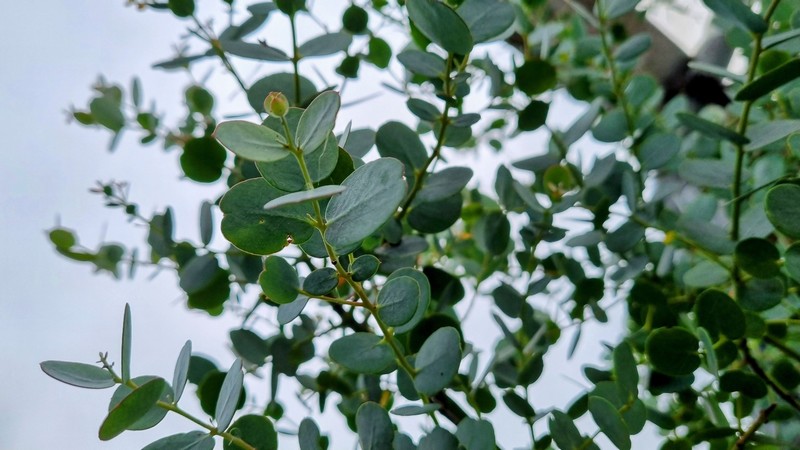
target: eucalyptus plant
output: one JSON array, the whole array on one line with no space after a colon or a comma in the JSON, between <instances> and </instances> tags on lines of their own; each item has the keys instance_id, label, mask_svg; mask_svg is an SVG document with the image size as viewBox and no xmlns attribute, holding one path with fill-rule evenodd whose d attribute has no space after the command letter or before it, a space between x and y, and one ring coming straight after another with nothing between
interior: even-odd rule
<instances>
[{"instance_id":1,"label":"eucalyptus plant","mask_svg":"<svg viewBox=\"0 0 800 450\"><path fill-rule=\"evenodd\" d=\"M506 408L530 431L529 449L596 449L605 443L626 450L648 422L661 432L661 449L793 448L800 445L800 333L800 184L797 177L800 154L800 15L797 0L704 0L727 42L746 61L744 73L705 63L691 69L719 79L731 101L726 105L698 105L682 94L671 97L639 61L651 48L649 34L629 34L620 20L644 19L638 0L567 1L558 9L542 0L382 0L342 2L342 21L318 18L310 1L292 0L248 4L224 0L228 15L213 21L195 0L130 1L141 10L174 15L188 31L179 55L153 67L183 73L199 66L222 68L245 93L251 112L234 117L220 117L220 96L196 80L185 89L185 120L167 125L154 107L145 109L138 80L127 90L101 79L86 109L71 111L78 123L112 132L114 149L123 131L140 134L141 143L177 151L186 182L217 185L219 195L200 204L200 242L175 238L172 209L147 214L130 199L127 183L102 182L92 191L149 231L146 244L103 243L95 250L82 247L72 229L54 228L48 234L57 252L119 278L141 265L174 272L190 309L241 316L241 328L229 333L235 363L228 369L194 353L190 341L180 351L171 380L131 372L131 308L125 307L120 358L113 363L104 351L98 364L45 360L42 371L64 383L91 389L115 388L98 437L107 441L126 431L154 427L170 412L186 417L187 432L158 439L145 449L210 449L221 439L226 449L277 449L276 423L288 429L277 393L280 383L317 400L316 411L336 406L364 450L446 449L488 450L502 447L493 429L494 412ZM623 339L607 348L607 364L570 375L587 379L591 389L557 408L543 410L527 393L548 367L543 356L567 334L571 353L579 344L584 323L608 321L606 311L620 301L626 306ZM385 88L403 96L415 123L390 121L373 130L347 120L345 85L356 82L366 65L396 76ZM546 144L498 169L492 186L474 182L476 168L460 165L464 154L486 147L503 154L512 139L523 140L535 130L547 136ZM502 337L491 352L480 353L469 343L484 331L461 326L471 293L495 305L481 327L497 327ZM547 117L556 92L564 92L585 106L569 128L557 129ZM342 448L310 417L294 428L301 450ZM268 383L272 398L257 411L241 412L249 386ZM289 20L292 47L278 49L265 40L276 20ZM298 43L297 20L304 17L319 23L319 36ZM178 405L187 384L193 385L203 411L191 412ZM576 148L591 140L605 144L605 155L584 159ZM247 59L267 75L249 83L236 68ZM424 432L413 437L403 431L405 416L423 416ZM253 327L253 317L268 317L276 324L266 336ZM332 73L314 73L311 58L333 60ZM372 108L374 100L360 98L350 108Z\"/></svg>"}]
</instances>

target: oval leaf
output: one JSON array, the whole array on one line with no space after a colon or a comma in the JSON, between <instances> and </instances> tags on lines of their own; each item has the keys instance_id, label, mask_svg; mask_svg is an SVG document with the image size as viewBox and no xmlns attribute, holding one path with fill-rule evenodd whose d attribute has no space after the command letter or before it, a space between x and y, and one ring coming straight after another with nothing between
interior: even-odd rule
<instances>
[{"instance_id":1,"label":"oval leaf","mask_svg":"<svg viewBox=\"0 0 800 450\"><path fill-rule=\"evenodd\" d=\"M119 402L109 413L101 425L99 432L99 436L100 440L107 441L117 436L134 424L150 411L159 399L167 383L162 378L155 378L134 390Z\"/></svg>"},{"instance_id":2,"label":"oval leaf","mask_svg":"<svg viewBox=\"0 0 800 450\"><path fill-rule=\"evenodd\" d=\"M230 121L219 124L214 132L216 139L226 148L241 158L259 162L273 162L289 156L284 136L267 127L244 121Z\"/></svg>"},{"instance_id":3,"label":"oval leaf","mask_svg":"<svg viewBox=\"0 0 800 450\"><path fill-rule=\"evenodd\" d=\"M130 379L131 347L132 331L130 305L126 303L124 311L121 345L121 372L122 384L127 383Z\"/></svg>"},{"instance_id":4,"label":"oval leaf","mask_svg":"<svg viewBox=\"0 0 800 450\"><path fill-rule=\"evenodd\" d=\"M394 364L394 355L391 348L381 337L371 333L359 332L338 339L332 343L329 349L329 355L332 360L351 371L358 373L376 374L383 373Z\"/></svg>"},{"instance_id":5,"label":"oval leaf","mask_svg":"<svg viewBox=\"0 0 800 450\"><path fill-rule=\"evenodd\" d=\"M295 141L295 145L304 152L309 152L316 149L325 142L334 127L336 116L340 107L340 97L338 93L331 91L326 91L317 96L303 113L297 126Z\"/></svg>"},{"instance_id":6,"label":"oval leaf","mask_svg":"<svg viewBox=\"0 0 800 450\"><path fill-rule=\"evenodd\" d=\"M114 386L116 384L111 375L107 370L96 366L82 363L49 360L40 363L40 367L44 373L53 378L66 384L78 387L90 389L102 389Z\"/></svg>"},{"instance_id":7,"label":"oval leaf","mask_svg":"<svg viewBox=\"0 0 800 450\"><path fill-rule=\"evenodd\" d=\"M645 343L647 357L655 369L665 374L673 376L680 376L692 374L700 365L701 360L698 354L699 340L686 329L674 327L676 328L660 328L652 332Z\"/></svg>"},{"instance_id":8,"label":"oval leaf","mask_svg":"<svg viewBox=\"0 0 800 450\"><path fill-rule=\"evenodd\" d=\"M265 260L264 266L264 270L259 277L259 283L268 298L278 304L285 304L290 303L298 297L299 281L295 270L284 258L272 255Z\"/></svg>"},{"instance_id":9,"label":"oval leaf","mask_svg":"<svg viewBox=\"0 0 800 450\"><path fill-rule=\"evenodd\" d=\"M328 223L325 238L335 248L346 248L358 243L380 228L394 213L405 195L407 185L403 179L403 165L394 158L381 158L358 168L341 183L347 190L329 202L325 215Z\"/></svg>"},{"instance_id":10,"label":"oval leaf","mask_svg":"<svg viewBox=\"0 0 800 450\"><path fill-rule=\"evenodd\" d=\"M398 277L387 282L380 291L377 299L378 315L386 324L393 327L402 325L408 322L416 312L420 296L420 286L412 277Z\"/></svg>"},{"instance_id":11,"label":"oval leaf","mask_svg":"<svg viewBox=\"0 0 800 450\"><path fill-rule=\"evenodd\" d=\"M333 185L327 185L309 190L296 192L285 195L267 202L264 206L264 210L274 209L282 206L299 203L328 198L332 197L341 193L347 188L343 186Z\"/></svg>"},{"instance_id":12,"label":"oval leaf","mask_svg":"<svg viewBox=\"0 0 800 450\"><path fill-rule=\"evenodd\" d=\"M190 340L187 340L182 349L177 359L174 371L172 387L174 391L174 400L176 404L181 397L185 387L188 378L188 374L190 365L192 344Z\"/></svg>"},{"instance_id":13,"label":"oval leaf","mask_svg":"<svg viewBox=\"0 0 800 450\"><path fill-rule=\"evenodd\" d=\"M458 371L461 358L460 335L454 327L444 327L438 329L426 339L416 357L415 366L417 373L414 380L415 387L420 394L429 395L435 394L447 386Z\"/></svg>"},{"instance_id":14,"label":"oval leaf","mask_svg":"<svg viewBox=\"0 0 800 450\"><path fill-rule=\"evenodd\" d=\"M355 422L359 438L359 442L362 450L387 450L392 448L392 442L394 438L394 431L391 420L386 410L376 403L372 402L366 402L357 409Z\"/></svg>"},{"instance_id":15,"label":"oval leaf","mask_svg":"<svg viewBox=\"0 0 800 450\"><path fill-rule=\"evenodd\" d=\"M240 417L230 427L229 432L241 439L257 450L278 450L278 440L277 433L272 422L266 417L262 415L251 414ZM237 444L224 440L223 450L232 450L241 448Z\"/></svg>"},{"instance_id":16,"label":"oval leaf","mask_svg":"<svg viewBox=\"0 0 800 450\"><path fill-rule=\"evenodd\" d=\"M765 200L765 208L768 219L778 231L794 239L800 239L800 186L789 184L781 184L770 189L767 194Z\"/></svg>"},{"instance_id":17,"label":"oval leaf","mask_svg":"<svg viewBox=\"0 0 800 450\"><path fill-rule=\"evenodd\" d=\"M630 450L631 446L630 433L618 410L607 400L601 397L595 396L589 396L589 409L594 420L601 430L618 449L623 450Z\"/></svg>"},{"instance_id":18,"label":"oval leaf","mask_svg":"<svg viewBox=\"0 0 800 450\"><path fill-rule=\"evenodd\" d=\"M407 0L406 5L410 19L423 35L447 51L453 53L464 55L468 54L473 46L473 39L466 23L452 8L437 0Z\"/></svg>"},{"instance_id":19,"label":"oval leaf","mask_svg":"<svg viewBox=\"0 0 800 450\"><path fill-rule=\"evenodd\" d=\"M194 431L187 433L182 433L164 437L146 446L141 450L213 450L215 445L214 439L207 432L201 431Z\"/></svg>"}]
</instances>

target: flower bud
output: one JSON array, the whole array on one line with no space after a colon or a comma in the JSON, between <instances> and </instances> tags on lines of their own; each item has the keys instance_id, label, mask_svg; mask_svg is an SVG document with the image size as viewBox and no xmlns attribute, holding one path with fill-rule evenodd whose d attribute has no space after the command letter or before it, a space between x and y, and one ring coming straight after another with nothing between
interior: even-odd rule
<instances>
[{"instance_id":1,"label":"flower bud","mask_svg":"<svg viewBox=\"0 0 800 450\"><path fill-rule=\"evenodd\" d=\"M267 113L272 116L279 117L285 116L288 110L289 106L288 100L285 95L279 92L270 92L264 102L264 108Z\"/></svg>"}]
</instances>

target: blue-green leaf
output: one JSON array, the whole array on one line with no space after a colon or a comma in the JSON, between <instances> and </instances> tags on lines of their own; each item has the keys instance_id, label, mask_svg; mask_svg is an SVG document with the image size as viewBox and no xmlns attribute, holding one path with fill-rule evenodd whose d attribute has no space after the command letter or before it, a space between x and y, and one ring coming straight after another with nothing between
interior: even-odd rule
<instances>
[{"instance_id":1,"label":"blue-green leaf","mask_svg":"<svg viewBox=\"0 0 800 450\"><path fill-rule=\"evenodd\" d=\"M631 446L630 433L618 410L609 401L604 398L596 396L589 396L589 409L595 422L597 423L601 430L618 449L623 450L630 450Z\"/></svg>"},{"instance_id":2,"label":"blue-green leaf","mask_svg":"<svg viewBox=\"0 0 800 450\"><path fill-rule=\"evenodd\" d=\"M380 228L394 213L405 195L406 185L403 179L403 165L394 158L381 158L358 168L341 183L347 190L329 201L325 214L328 224L325 235L328 242L335 248L346 248L358 243Z\"/></svg>"},{"instance_id":3,"label":"blue-green leaf","mask_svg":"<svg viewBox=\"0 0 800 450\"><path fill-rule=\"evenodd\" d=\"M78 387L90 389L102 389L114 386L116 384L111 375L107 370L96 366L82 363L59 361L53 361L51 360L40 363L40 367L44 373L53 378L66 384Z\"/></svg>"},{"instance_id":4,"label":"blue-green leaf","mask_svg":"<svg viewBox=\"0 0 800 450\"><path fill-rule=\"evenodd\" d=\"M420 394L433 395L447 386L458 371L461 358L460 335L454 327L444 327L438 329L426 339L416 357L415 366L417 372L414 382L415 387Z\"/></svg>"},{"instance_id":5,"label":"blue-green leaf","mask_svg":"<svg viewBox=\"0 0 800 450\"><path fill-rule=\"evenodd\" d=\"M188 373L190 364L192 344L188 339L182 348L175 365L172 387L174 391L174 401L177 403L181 397L185 387L188 377Z\"/></svg>"},{"instance_id":6,"label":"blue-green leaf","mask_svg":"<svg viewBox=\"0 0 800 450\"><path fill-rule=\"evenodd\" d=\"M142 450L213 450L215 443L213 437L204 431L193 431L191 432L171 435L160 439L144 447Z\"/></svg>"},{"instance_id":7,"label":"blue-green leaf","mask_svg":"<svg viewBox=\"0 0 800 450\"><path fill-rule=\"evenodd\" d=\"M391 348L381 337L371 333L363 332L358 332L338 339L332 343L329 349L329 355L333 361L356 373L378 374L383 373L394 364L394 355Z\"/></svg>"},{"instance_id":8,"label":"blue-green leaf","mask_svg":"<svg viewBox=\"0 0 800 450\"><path fill-rule=\"evenodd\" d=\"M148 413L159 399L167 383L162 378L154 378L154 379L138 387L120 401L108 414L101 425L98 436L101 440L106 441L112 439L122 433Z\"/></svg>"},{"instance_id":9,"label":"blue-green leaf","mask_svg":"<svg viewBox=\"0 0 800 450\"><path fill-rule=\"evenodd\" d=\"M516 19L516 14L513 6L508 2L496 0L466 0L460 5L456 11L465 22L475 43L479 43L491 41L502 37L513 25Z\"/></svg>"},{"instance_id":10,"label":"blue-green leaf","mask_svg":"<svg viewBox=\"0 0 800 450\"><path fill-rule=\"evenodd\" d=\"M473 39L466 23L454 10L439 0L407 0L406 4L409 17L423 35L447 51L453 53L464 55L468 54L473 46Z\"/></svg>"},{"instance_id":11,"label":"blue-green leaf","mask_svg":"<svg viewBox=\"0 0 800 450\"><path fill-rule=\"evenodd\" d=\"M316 97L302 114L297 127L295 139L295 145L304 152L309 152L314 150L325 142L334 127L336 116L340 107L340 98L339 94L333 91L326 91Z\"/></svg>"},{"instance_id":12,"label":"blue-green leaf","mask_svg":"<svg viewBox=\"0 0 800 450\"><path fill-rule=\"evenodd\" d=\"M327 185L312 189L288 194L270 201L264 205L264 209L267 210L276 208L287 205L323 199L332 197L341 193L347 188L343 186L333 185Z\"/></svg>"},{"instance_id":13,"label":"blue-green leaf","mask_svg":"<svg viewBox=\"0 0 800 450\"><path fill-rule=\"evenodd\" d=\"M120 367L122 383L127 383L130 379L131 349L132 331L130 305L126 303L124 311L121 345L121 369Z\"/></svg>"},{"instance_id":14,"label":"blue-green leaf","mask_svg":"<svg viewBox=\"0 0 800 450\"><path fill-rule=\"evenodd\" d=\"M391 449L394 436L394 431L391 420L387 411L375 402L366 402L359 407L356 416L356 429L358 433L360 446L362 450L387 450Z\"/></svg>"},{"instance_id":15,"label":"blue-green leaf","mask_svg":"<svg viewBox=\"0 0 800 450\"><path fill-rule=\"evenodd\" d=\"M229 150L238 156L252 161L271 162L285 158L289 155L285 138L280 134L265 126L237 120L220 123L214 133L219 142Z\"/></svg>"},{"instance_id":16,"label":"blue-green leaf","mask_svg":"<svg viewBox=\"0 0 800 450\"><path fill-rule=\"evenodd\" d=\"M242 361L237 358L226 375L221 387L215 410L214 416L217 421L217 428L223 430L227 429L237 408L238 403L243 383Z\"/></svg>"}]
</instances>

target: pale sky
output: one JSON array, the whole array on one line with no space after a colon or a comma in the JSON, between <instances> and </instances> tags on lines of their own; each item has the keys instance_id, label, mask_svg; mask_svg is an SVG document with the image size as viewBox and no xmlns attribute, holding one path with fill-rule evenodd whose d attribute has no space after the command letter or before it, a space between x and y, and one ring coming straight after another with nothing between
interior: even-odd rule
<instances>
[{"instance_id":1,"label":"pale sky","mask_svg":"<svg viewBox=\"0 0 800 450\"><path fill-rule=\"evenodd\" d=\"M113 155L107 152L108 133L67 124L65 110L71 105L84 106L91 93L89 87L99 74L128 88L132 75L140 75L146 102L158 98L158 108L173 123L182 112L179 106L189 80L186 75L150 70L151 63L170 57L183 27L169 14L140 13L118 1L10 2L0 20L4 35L0 47L4 62L0 75L0 114L4 138L4 160L0 167L0 230L3 234L0 276L4 287L0 307L0 443L2 450L50 449L137 449L162 436L195 429L187 420L170 414L157 428L142 432L128 432L105 444L96 435L112 391L89 391L61 384L41 373L37 363L50 359L95 362L99 351L109 351L112 359L118 358L122 310L129 301L133 312L133 374L155 374L170 380L174 361L186 338L192 340L195 351L212 356L225 368L233 358L227 347L227 332L238 325L235 317L209 318L205 313L187 311L174 275L166 272L149 282L147 270L140 270L136 280L114 281L106 275L93 275L90 266L68 261L54 253L44 231L58 223L78 231L81 242L92 249L102 240L142 246L146 230L129 225L120 211L104 209L100 198L87 193L97 180L131 180L131 198L140 203L145 216L172 204L176 211L177 236L197 239L197 213L200 203L220 193L219 189L179 181L178 152L163 153L159 145L141 147L131 132ZM600 364L601 342L617 343L620 337L622 306L612 308L610 326L588 325L576 358L566 362L564 355L572 333L565 332L560 344L548 354L545 375L531 389L534 407L541 410L553 405L563 407L583 389L562 375L568 373L581 380L580 367L586 363ZM386 93L370 103L342 111L338 131L351 119L354 127L377 126L392 118L414 125L401 97ZM486 322L491 299L481 298L465 326L468 338L487 350L498 336L495 324ZM526 428L517 417L511 416L500 400L495 425L500 444L510 449L528 441ZM238 105L244 100L215 64L194 72L201 79L209 68L216 67L211 79L220 103ZM515 141L504 162L543 152L544 135L536 132ZM353 434L341 432L342 420L330 413L318 421L324 433L334 434L331 448L352 448ZM581 107L561 101L547 120L551 126L564 127L577 117ZM378 71L366 69L364 85L347 87L344 102L381 90L374 78ZM477 174L476 180L492 182L499 159L486 150L479 152L480 167L492 167ZM244 77L250 83L274 68L257 69L242 63ZM189 391L180 404L202 417L203 413L190 401L195 397ZM286 382L281 397L289 405L295 395ZM297 424L307 412L295 407L288 414ZM419 434L418 423L400 421L404 430ZM280 448L296 449L296 437L284 439ZM309 25L300 34L308 38L320 32ZM281 42L280 32L268 35L273 46ZM324 73L333 73L323 59L316 63ZM585 142L577 145L589 154L597 149ZM459 163L474 166L476 158L469 156ZM325 15L338 21L340 7ZM634 439L634 445L646 437L647 430ZM327 411L336 411L331 400ZM252 387L265 390L263 382ZM204 6L223 2L199 2ZM226 111L244 111L230 106Z\"/></svg>"}]
</instances>

